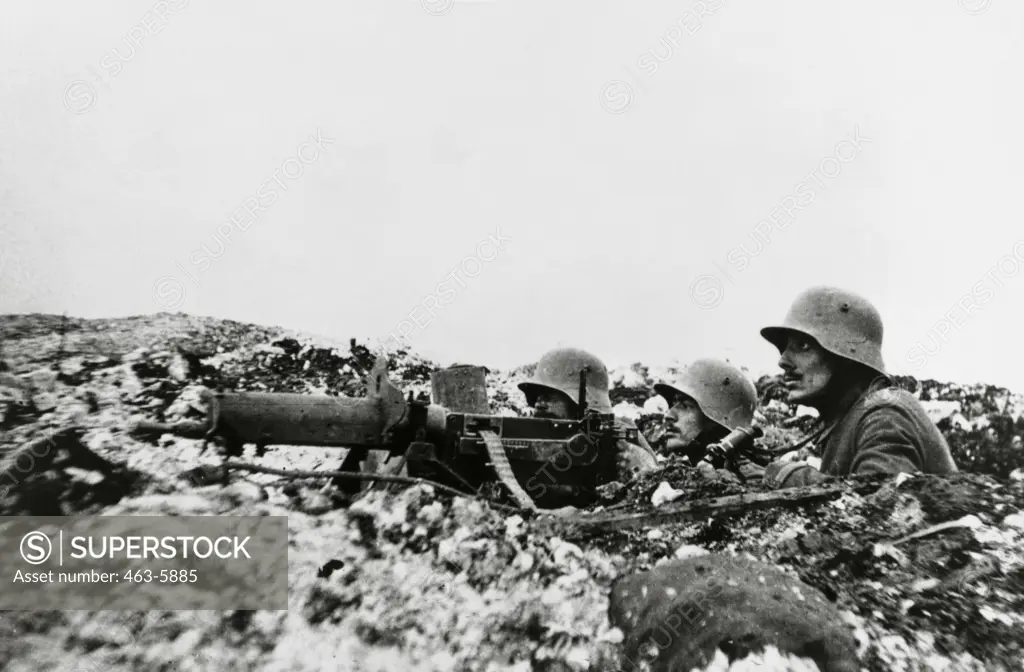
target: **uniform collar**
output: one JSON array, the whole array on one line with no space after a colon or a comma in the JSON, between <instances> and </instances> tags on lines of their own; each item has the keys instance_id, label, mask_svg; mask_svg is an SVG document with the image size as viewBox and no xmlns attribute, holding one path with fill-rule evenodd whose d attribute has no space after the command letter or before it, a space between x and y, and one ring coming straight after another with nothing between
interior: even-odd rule
<instances>
[{"instance_id":1,"label":"uniform collar","mask_svg":"<svg viewBox=\"0 0 1024 672\"><path fill-rule=\"evenodd\" d=\"M835 423L842 419L865 394L871 386L870 381L860 381L843 390L827 407L819 410L822 421L827 424Z\"/></svg>"}]
</instances>

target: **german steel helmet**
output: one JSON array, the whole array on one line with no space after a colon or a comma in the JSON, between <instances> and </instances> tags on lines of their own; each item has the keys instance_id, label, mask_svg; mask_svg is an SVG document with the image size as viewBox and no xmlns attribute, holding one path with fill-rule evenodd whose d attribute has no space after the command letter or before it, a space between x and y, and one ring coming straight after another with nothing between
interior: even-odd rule
<instances>
[{"instance_id":1,"label":"german steel helmet","mask_svg":"<svg viewBox=\"0 0 1024 672\"><path fill-rule=\"evenodd\" d=\"M757 400L756 387L739 368L718 359L699 359L685 366L673 382L654 384L655 391L669 401L674 394L682 393L693 399L706 417L731 431L739 427L749 427L752 423Z\"/></svg>"},{"instance_id":2,"label":"german steel helmet","mask_svg":"<svg viewBox=\"0 0 1024 672\"><path fill-rule=\"evenodd\" d=\"M564 393L574 402L578 402L579 392L580 370L587 368L586 389L588 407L603 413L610 413L612 408L609 393L609 373L603 362L595 356L585 351L572 348L558 348L545 353L538 362L534 375L528 380L517 385L525 394L528 402L532 405L538 388L552 389Z\"/></svg>"},{"instance_id":3,"label":"german steel helmet","mask_svg":"<svg viewBox=\"0 0 1024 672\"><path fill-rule=\"evenodd\" d=\"M848 291L831 287L813 287L800 294L792 305L782 325L765 327L759 333L782 352L786 348L787 333L795 331L811 337L825 350L835 355L864 365L883 375L887 376L881 352L883 333L882 319L876 308L867 299Z\"/></svg>"}]
</instances>

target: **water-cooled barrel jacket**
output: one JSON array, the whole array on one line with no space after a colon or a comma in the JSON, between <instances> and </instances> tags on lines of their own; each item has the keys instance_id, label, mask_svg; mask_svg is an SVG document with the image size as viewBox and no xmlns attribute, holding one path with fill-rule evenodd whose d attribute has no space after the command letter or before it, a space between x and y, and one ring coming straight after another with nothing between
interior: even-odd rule
<instances>
[{"instance_id":1,"label":"water-cooled barrel jacket","mask_svg":"<svg viewBox=\"0 0 1024 672\"><path fill-rule=\"evenodd\" d=\"M805 463L772 463L766 469L764 479L767 484L780 488L819 484L834 476L842 477L857 474L889 474L922 472L932 474L945 474L958 472L947 443L918 400L906 390L894 387L872 388L859 395L822 445L820 471Z\"/></svg>"}]
</instances>

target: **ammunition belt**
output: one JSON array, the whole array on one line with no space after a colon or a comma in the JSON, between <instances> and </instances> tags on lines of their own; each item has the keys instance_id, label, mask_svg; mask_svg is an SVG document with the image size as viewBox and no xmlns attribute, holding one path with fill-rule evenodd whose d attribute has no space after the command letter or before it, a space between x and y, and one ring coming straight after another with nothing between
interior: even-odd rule
<instances>
[{"instance_id":1,"label":"ammunition belt","mask_svg":"<svg viewBox=\"0 0 1024 672\"><path fill-rule=\"evenodd\" d=\"M521 507L530 510L535 510L536 506L528 494L522 489L514 475L500 438L492 431L486 430L479 432L485 444L491 462L499 479L510 491L512 495Z\"/></svg>"}]
</instances>

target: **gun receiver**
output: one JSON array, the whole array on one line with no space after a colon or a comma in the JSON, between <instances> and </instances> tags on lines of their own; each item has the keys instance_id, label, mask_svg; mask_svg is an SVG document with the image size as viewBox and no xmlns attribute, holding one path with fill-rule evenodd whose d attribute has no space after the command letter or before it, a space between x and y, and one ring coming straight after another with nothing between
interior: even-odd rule
<instances>
[{"instance_id":1,"label":"gun receiver","mask_svg":"<svg viewBox=\"0 0 1024 672\"><path fill-rule=\"evenodd\" d=\"M429 478L449 486L474 491L484 483L498 480L505 484L522 506L577 504L589 503L597 486L614 478L617 443L622 436L613 416L589 409L579 418L570 420L512 417L464 411L465 407L480 411L487 392L469 388L484 383L482 371L478 375L463 366L437 372L432 377L434 397L453 401L464 408L458 411L441 405L408 399L388 381L384 359L379 358L367 380L367 397L358 397L252 392L206 392L203 399L209 406L206 420L163 424L143 421L134 428L136 436L153 439L165 433L196 439L220 439L228 456L240 456L246 444L256 444L258 454L271 445L337 447L350 449L342 464L341 471L361 471L370 461L370 451L387 451L389 457L402 457L410 476ZM542 491L525 495L521 487ZM545 480L535 483L542 472Z\"/></svg>"}]
</instances>

